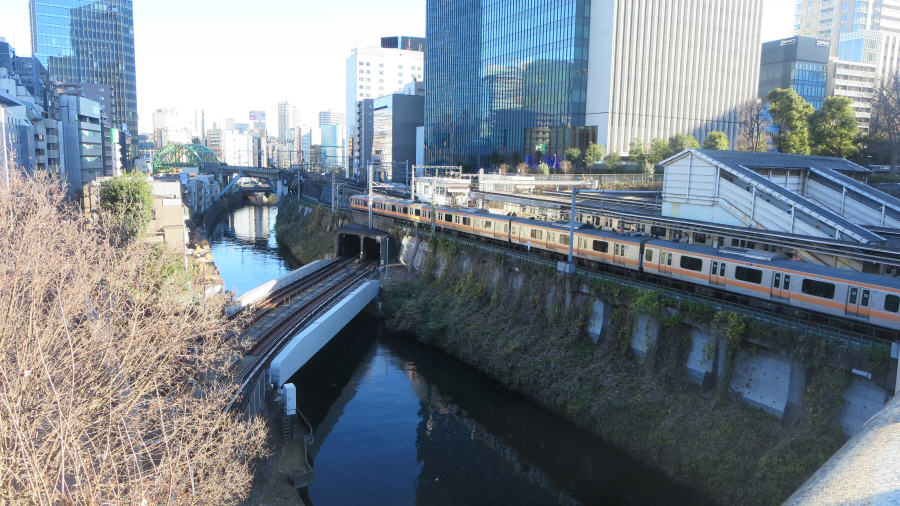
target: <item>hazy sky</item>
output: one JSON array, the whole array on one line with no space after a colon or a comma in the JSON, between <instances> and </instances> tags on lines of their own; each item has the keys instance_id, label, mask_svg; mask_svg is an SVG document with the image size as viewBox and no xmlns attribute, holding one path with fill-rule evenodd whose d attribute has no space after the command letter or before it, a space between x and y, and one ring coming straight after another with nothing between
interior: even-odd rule
<instances>
[{"instance_id":1,"label":"hazy sky","mask_svg":"<svg viewBox=\"0 0 900 506\"><path fill-rule=\"evenodd\" d=\"M308 124L317 124L317 112L330 108L343 113L345 108L345 60L355 45L379 45L380 37L396 35L425 36L425 0L255 0L134 0L137 92L141 131L145 133L151 124L153 110L163 107L177 107L184 115L200 108L206 111L207 127L227 117L233 117L239 122L247 122L249 110L267 110L269 133L277 132L277 102L288 100L300 107L303 121ZM0 36L13 43L18 55L31 54L28 0L0 0ZM791 36L795 2L788 0L764 0L763 42Z\"/></svg>"}]
</instances>

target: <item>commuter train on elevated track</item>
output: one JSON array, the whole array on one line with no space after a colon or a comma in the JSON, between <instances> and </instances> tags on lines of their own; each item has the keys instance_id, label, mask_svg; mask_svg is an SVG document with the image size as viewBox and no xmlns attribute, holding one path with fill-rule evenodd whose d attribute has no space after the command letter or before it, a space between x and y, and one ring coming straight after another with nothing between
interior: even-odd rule
<instances>
[{"instance_id":1,"label":"commuter train on elevated track","mask_svg":"<svg viewBox=\"0 0 900 506\"><path fill-rule=\"evenodd\" d=\"M607 265L670 278L683 282L826 314L864 322L894 330L900 330L900 278L896 278L815 265L791 260L781 253L729 247L706 247L653 238L642 234L616 233L577 222L573 239L568 222L548 222L487 213L483 210L436 207L426 203L376 196L373 200L373 213L419 224L435 226L474 236L568 256L570 242L574 240L573 256L585 265ZM368 196L359 195L351 198L351 207L358 211L368 212Z\"/></svg>"}]
</instances>

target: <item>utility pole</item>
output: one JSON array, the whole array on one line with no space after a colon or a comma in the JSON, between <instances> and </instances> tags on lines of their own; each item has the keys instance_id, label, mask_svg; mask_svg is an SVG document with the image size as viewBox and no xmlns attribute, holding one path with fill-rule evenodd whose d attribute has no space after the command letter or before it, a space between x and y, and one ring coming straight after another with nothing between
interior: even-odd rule
<instances>
[{"instance_id":1,"label":"utility pole","mask_svg":"<svg viewBox=\"0 0 900 506\"><path fill-rule=\"evenodd\" d=\"M412 168L411 179L411 202L415 202L416 198L415 179L416 166L414 164Z\"/></svg>"},{"instance_id":2,"label":"utility pole","mask_svg":"<svg viewBox=\"0 0 900 506\"><path fill-rule=\"evenodd\" d=\"M368 178L367 182L368 186L368 205L369 219L368 221L369 229L374 229L373 210L373 196L372 173L372 165L370 162L368 165Z\"/></svg>"},{"instance_id":3,"label":"utility pole","mask_svg":"<svg viewBox=\"0 0 900 506\"><path fill-rule=\"evenodd\" d=\"M336 187L335 186L335 176L334 172L332 172L331 193L332 209L332 213L335 213Z\"/></svg>"}]
</instances>

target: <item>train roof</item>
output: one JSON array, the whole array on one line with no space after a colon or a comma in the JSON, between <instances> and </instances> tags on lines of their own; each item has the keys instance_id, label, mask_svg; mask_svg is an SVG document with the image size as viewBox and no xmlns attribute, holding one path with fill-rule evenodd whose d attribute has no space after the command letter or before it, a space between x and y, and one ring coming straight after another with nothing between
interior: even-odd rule
<instances>
[{"instance_id":1,"label":"train roof","mask_svg":"<svg viewBox=\"0 0 900 506\"><path fill-rule=\"evenodd\" d=\"M783 254L737 248L716 248L656 239L646 242L646 246L698 254L711 255L740 264L752 264L800 272L815 276L837 278L842 278L852 282L880 286L894 290L900 290L900 278L860 272L832 267L821 266L787 259ZM765 257L771 258L766 261Z\"/></svg>"}]
</instances>

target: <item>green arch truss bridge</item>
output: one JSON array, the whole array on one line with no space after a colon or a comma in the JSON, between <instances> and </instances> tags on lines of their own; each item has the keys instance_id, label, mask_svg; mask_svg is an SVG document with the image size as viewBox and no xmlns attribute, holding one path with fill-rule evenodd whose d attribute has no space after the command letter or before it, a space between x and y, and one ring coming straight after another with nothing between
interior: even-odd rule
<instances>
[{"instance_id":1,"label":"green arch truss bridge","mask_svg":"<svg viewBox=\"0 0 900 506\"><path fill-rule=\"evenodd\" d=\"M161 173L165 174L172 173L177 169L194 168L199 173L202 166L211 164L220 166L222 162L214 152L204 145L194 144L171 144L157 152L152 161L153 173Z\"/></svg>"}]
</instances>

